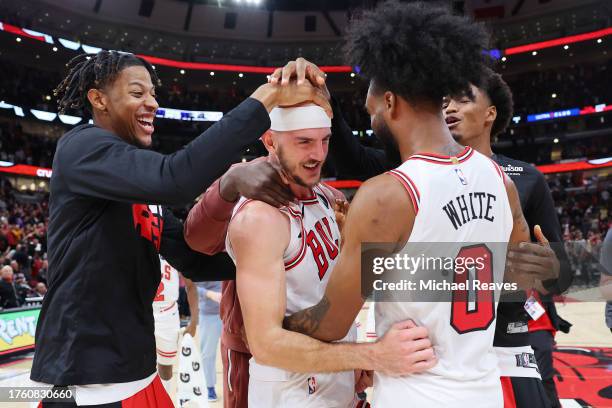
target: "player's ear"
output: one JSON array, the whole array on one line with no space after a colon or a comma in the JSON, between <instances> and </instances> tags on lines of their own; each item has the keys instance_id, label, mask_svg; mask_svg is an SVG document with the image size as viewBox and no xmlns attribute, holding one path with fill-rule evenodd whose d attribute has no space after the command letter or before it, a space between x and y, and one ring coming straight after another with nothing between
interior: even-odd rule
<instances>
[{"instance_id":1,"label":"player's ear","mask_svg":"<svg viewBox=\"0 0 612 408\"><path fill-rule=\"evenodd\" d=\"M92 107L92 110L95 110L106 113L107 111L107 99L105 94L101 90L94 88L88 90L87 95L88 100Z\"/></svg>"},{"instance_id":2,"label":"player's ear","mask_svg":"<svg viewBox=\"0 0 612 408\"><path fill-rule=\"evenodd\" d=\"M487 108L485 120L486 122L491 123L491 126L495 120L497 116L497 112L496 107L492 105Z\"/></svg>"},{"instance_id":3,"label":"player's ear","mask_svg":"<svg viewBox=\"0 0 612 408\"><path fill-rule=\"evenodd\" d=\"M397 102L398 102L397 95L390 91L386 91L383 96L384 109L391 117L395 117L397 112L397 107L398 109Z\"/></svg>"},{"instance_id":4,"label":"player's ear","mask_svg":"<svg viewBox=\"0 0 612 408\"><path fill-rule=\"evenodd\" d=\"M264 146L269 153L274 153L276 149L275 149L272 131L271 130L267 130L261 137L260 139L262 142Z\"/></svg>"}]
</instances>

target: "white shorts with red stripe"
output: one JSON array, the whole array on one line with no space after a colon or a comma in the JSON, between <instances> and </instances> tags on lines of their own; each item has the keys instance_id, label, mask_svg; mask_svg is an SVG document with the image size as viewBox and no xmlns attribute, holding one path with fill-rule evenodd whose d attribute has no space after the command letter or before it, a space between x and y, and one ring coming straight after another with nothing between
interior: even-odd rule
<instances>
[{"instance_id":1,"label":"white shorts with red stripe","mask_svg":"<svg viewBox=\"0 0 612 408\"><path fill-rule=\"evenodd\" d=\"M177 361L177 356L180 326L180 321L177 303L173 302L169 305L156 305L156 301L153 306L155 325L155 335L157 355L157 364L171 366Z\"/></svg>"}]
</instances>

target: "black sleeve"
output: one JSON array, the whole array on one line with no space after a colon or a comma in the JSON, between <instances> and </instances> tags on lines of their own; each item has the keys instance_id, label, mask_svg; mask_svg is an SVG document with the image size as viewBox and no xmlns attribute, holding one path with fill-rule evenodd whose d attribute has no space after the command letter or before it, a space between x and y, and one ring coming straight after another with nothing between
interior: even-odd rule
<instances>
[{"instance_id":1,"label":"black sleeve","mask_svg":"<svg viewBox=\"0 0 612 408\"><path fill-rule=\"evenodd\" d=\"M537 179L528 204L528 210L525 214L526 220L530 226L540 225L544 235L549 241L553 250L554 250L560 263L560 269L559 278L542 282L544 287L553 294L560 294L566 291L571 285L573 278L573 272L566 252L563 243L561 229L556 210L553 201L551 193L544 177L539 171L535 170ZM531 231L532 235L533 240L533 231Z\"/></svg>"},{"instance_id":2,"label":"black sleeve","mask_svg":"<svg viewBox=\"0 0 612 408\"><path fill-rule=\"evenodd\" d=\"M138 148L127 143L112 133L94 126L86 127L71 135L66 134L64 142L60 141L53 166L54 176L63 178L69 190L77 194L116 201L169 205L181 205L191 202L228 169L231 164L238 161L244 149L259 138L270 126L269 115L263 105L255 99L248 98L181 150L167 156L150 150Z\"/></svg>"},{"instance_id":3,"label":"black sleeve","mask_svg":"<svg viewBox=\"0 0 612 408\"><path fill-rule=\"evenodd\" d=\"M235 279L235 267L233 262L229 256L223 252L215 255L209 256L193 250L188 246L184 238L182 222L174 216L168 208L163 208L163 215L164 224L160 249L160 253L170 264L187 278L196 281L210 281L231 280Z\"/></svg>"},{"instance_id":4,"label":"black sleeve","mask_svg":"<svg viewBox=\"0 0 612 408\"><path fill-rule=\"evenodd\" d=\"M388 163L384 150L363 146L353 134L351 129L345 121L341 112L338 101L332 98L332 106L334 116L332 120L332 135L329 147L329 152L333 158L337 170L340 175L348 175L357 179L364 180L378 175L396 166Z\"/></svg>"}]
</instances>

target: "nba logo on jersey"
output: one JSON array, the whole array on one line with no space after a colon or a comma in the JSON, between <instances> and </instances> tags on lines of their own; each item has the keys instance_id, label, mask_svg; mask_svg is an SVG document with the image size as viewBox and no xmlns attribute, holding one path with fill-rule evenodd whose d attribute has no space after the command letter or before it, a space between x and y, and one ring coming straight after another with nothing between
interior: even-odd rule
<instances>
[{"instance_id":1,"label":"nba logo on jersey","mask_svg":"<svg viewBox=\"0 0 612 408\"><path fill-rule=\"evenodd\" d=\"M317 386L316 379L315 377L310 377L307 379L308 385L308 391L309 395L315 394Z\"/></svg>"},{"instance_id":2,"label":"nba logo on jersey","mask_svg":"<svg viewBox=\"0 0 612 408\"><path fill-rule=\"evenodd\" d=\"M467 185L468 184L467 180L464 175L462 171L458 168L454 170L458 177L460 181L463 185Z\"/></svg>"}]
</instances>

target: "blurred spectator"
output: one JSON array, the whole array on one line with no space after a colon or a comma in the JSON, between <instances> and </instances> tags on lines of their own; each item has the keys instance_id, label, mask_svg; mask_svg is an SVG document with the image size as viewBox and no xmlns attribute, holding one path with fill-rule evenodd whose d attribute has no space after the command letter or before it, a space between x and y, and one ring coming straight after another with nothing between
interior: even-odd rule
<instances>
[{"instance_id":1,"label":"blurred spectator","mask_svg":"<svg viewBox=\"0 0 612 408\"><path fill-rule=\"evenodd\" d=\"M4 266L0 271L0 275L1 279L0 284L0 306L4 308L19 307L17 292L13 280L14 275L13 270L10 266Z\"/></svg>"},{"instance_id":2,"label":"blurred spectator","mask_svg":"<svg viewBox=\"0 0 612 408\"><path fill-rule=\"evenodd\" d=\"M27 284L25 276L22 272L14 275L15 279L14 280L14 285L17 297L17 301L19 305L24 305L26 298L32 293L32 288Z\"/></svg>"},{"instance_id":3,"label":"blurred spectator","mask_svg":"<svg viewBox=\"0 0 612 408\"><path fill-rule=\"evenodd\" d=\"M35 297L44 297L47 292L47 288L45 284L46 283L40 282L38 283L37 283L33 293L34 298Z\"/></svg>"}]
</instances>

